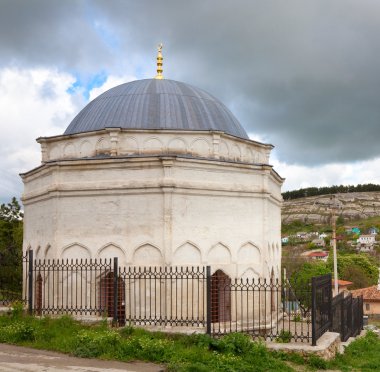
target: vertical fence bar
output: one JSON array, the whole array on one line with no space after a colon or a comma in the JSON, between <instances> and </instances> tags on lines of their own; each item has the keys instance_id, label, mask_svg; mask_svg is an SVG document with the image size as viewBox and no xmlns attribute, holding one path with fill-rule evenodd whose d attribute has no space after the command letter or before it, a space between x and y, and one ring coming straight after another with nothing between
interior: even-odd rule
<instances>
[{"instance_id":1,"label":"vertical fence bar","mask_svg":"<svg viewBox=\"0 0 380 372\"><path fill-rule=\"evenodd\" d=\"M312 313L311 311L312 319L312 346L316 346L316 278L313 277L312 280Z\"/></svg>"},{"instance_id":2,"label":"vertical fence bar","mask_svg":"<svg viewBox=\"0 0 380 372\"><path fill-rule=\"evenodd\" d=\"M29 315L32 315L33 309L33 250L30 250L28 260L29 260L28 265L28 311Z\"/></svg>"},{"instance_id":3,"label":"vertical fence bar","mask_svg":"<svg viewBox=\"0 0 380 372\"><path fill-rule=\"evenodd\" d=\"M32 315L33 311L33 252L31 249L29 252L29 256L28 279L28 311L29 315Z\"/></svg>"},{"instance_id":4,"label":"vertical fence bar","mask_svg":"<svg viewBox=\"0 0 380 372\"><path fill-rule=\"evenodd\" d=\"M118 258L116 257L114 257L114 266L113 270L114 274L113 286L114 298L113 305L114 309L113 320L115 327L118 323Z\"/></svg>"},{"instance_id":5,"label":"vertical fence bar","mask_svg":"<svg viewBox=\"0 0 380 372\"><path fill-rule=\"evenodd\" d=\"M210 266L206 266L206 333L211 336L211 316L212 318L211 309L211 268Z\"/></svg>"}]
</instances>

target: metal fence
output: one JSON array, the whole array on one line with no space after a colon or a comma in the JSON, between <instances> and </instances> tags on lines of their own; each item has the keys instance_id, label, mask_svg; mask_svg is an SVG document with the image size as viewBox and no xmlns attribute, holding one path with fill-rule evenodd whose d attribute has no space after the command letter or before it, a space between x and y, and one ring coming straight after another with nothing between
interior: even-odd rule
<instances>
[{"instance_id":1,"label":"metal fence","mask_svg":"<svg viewBox=\"0 0 380 372\"><path fill-rule=\"evenodd\" d=\"M341 339L343 342L348 340L349 337L354 337L358 335L363 327L363 300L362 296L355 298L352 297L351 292L345 296L343 292L333 298L332 303L332 324L331 331L337 332L341 334Z\"/></svg>"},{"instance_id":2,"label":"metal fence","mask_svg":"<svg viewBox=\"0 0 380 372\"><path fill-rule=\"evenodd\" d=\"M25 303L27 302L27 288L22 284L27 282L28 278L28 270L29 254L27 253L21 257L21 264L17 266L6 266L0 265L0 305L4 306L8 306L12 303L16 301L21 301Z\"/></svg>"},{"instance_id":3,"label":"metal fence","mask_svg":"<svg viewBox=\"0 0 380 372\"><path fill-rule=\"evenodd\" d=\"M219 269L211 275L210 266L198 267L132 267L119 267L117 258L101 260L70 259L58 260L33 260L33 250L23 257L22 265L24 269L23 290L11 295L0 288L1 304L8 305L15 300L21 300L28 304L29 314L42 315L69 314L87 316L112 317L115 324L121 325L186 327L205 332L216 337L232 332L246 332L254 338L258 337L270 340L310 342L314 345L320 336L328 330L339 332L343 341L358 334L363 326L363 299L340 294L332 299L332 285L331 274L318 277L312 279L311 290L306 286L304 291L294 291L289 282L277 279L251 278L232 279Z\"/></svg>"},{"instance_id":4,"label":"metal fence","mask_svg":"<svg viewBox=\"0 0 380 372\"><path fill-rule=\"evenodd\" d=\"M211 334L218 336L233 332L242 332L250 334L254 338L260 337L270 341L277 340L288 342L289 340L307 342L311 341L311 310L296 295L288 282L281 283L278 279L248 278L230 280L217 271L211 278L211 289L210 293L211 303ZM309 292L304 296L310 298L311 293Z\"/></svg>"},{"instance_id":5,"label":"metal fence","mask_svg":"<svg viewBox=\"0 0 380 372\"><path fill-rule=\"evenodd\" d=\"M213 336L219 336L232 332L246 332L253 336L272 340L279 339L307 342L311 340L311 312L297 298L289 284L283 284L277 279L260 279L248 278L231 280L223 271L217 270L212 276L210 267L119 267L117 258L106 260L31 260L29 268L29 311L37 315L69 314L85 316L101 316L112 317L115 323L148 326L192 327L193 331L204 331ZM304 297L310 298L310 293Z\"/></svg>"},{"instance_id":6,"label":"metal fence","mask_svg":"<svg viewBox=\"0 0 380 372\"><path fill-rule=\"evenodd\" d=\"M326 274L328 275L324 275L312 278L312 345L315 346L316 342L319 338L323 334L331 328L332 324L332 309L331 305L332 301L332 278L331 274Z\"/></svg>"},{"instance_id":7,"label":"metal fence","mask_svg":"<svg viewBox=\"0 0 380 372\"><path fill-rule=\"evenodd\" d=\"M349 338L358 335L363 328L363 297L353 298L351 293L340 293L332 299L332 278L331 273L323 276L312 278L312 345L316 345L316 342L322 334L328 331L333 331L339 333L343 342Z\"/></svg>"}]
</instances>

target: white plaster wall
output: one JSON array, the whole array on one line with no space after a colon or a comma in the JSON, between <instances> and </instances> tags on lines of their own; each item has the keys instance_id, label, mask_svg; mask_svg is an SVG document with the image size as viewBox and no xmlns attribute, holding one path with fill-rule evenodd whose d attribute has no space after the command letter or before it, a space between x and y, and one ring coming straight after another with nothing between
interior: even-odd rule
<instances>
[{"instance_id":1,"label":"white plaster wall","mask_svg":"<svg viewBox=\"0 0 380 372\"><path fill-rule=\"evenodd\" d=\"M60 148L62 160L48 163L23 175L25 187L23 199L25 215L24 249L30 247L35 250L40 247L38 255L42 258L107 258L118 256L121 264L132 265L212 265L212 272L221 269L231 277L268 276L273 267L276 274L280 269L280 208L281 200L280 187L283 180L267 165L253 164L267 161L268 146L213 133L163 133L159 136L148 132L137 133L108 131L101 133L54 138L42 143L48 155L54 153L54 148ZM114 138L117 134L122 140L125 155L137 151L140 157L114 157L90 159L82 158L90 151L104 151L114 155L118 148ZM195 154L196 158L157 157L153 153L163 153L168 150L184 154ZM198 159L204 153L211 159ZM255 159L243 164L250 155ZM74 160L69 157L78 157L83 159Z\"/></svg>"}]
</instances>

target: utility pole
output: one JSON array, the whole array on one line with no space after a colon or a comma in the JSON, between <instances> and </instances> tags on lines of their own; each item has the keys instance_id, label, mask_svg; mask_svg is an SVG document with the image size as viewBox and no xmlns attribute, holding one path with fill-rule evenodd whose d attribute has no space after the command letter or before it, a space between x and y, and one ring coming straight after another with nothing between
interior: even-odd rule
<instances>
[{"instance_id":1,"label":"utility pole","mask_svg":"<svg viewBox=\"0 0 380 372\"><path fill-rule=\"evenodd\" d=\"M335 209L335 195L330 199L334 200L333 201L331 209L332 227L332 237L333 255L334 275L334 286L335 296L338 295L338 279L337 264L337 260L336 239L336 230Z\"/></svg>"}]
</instances>

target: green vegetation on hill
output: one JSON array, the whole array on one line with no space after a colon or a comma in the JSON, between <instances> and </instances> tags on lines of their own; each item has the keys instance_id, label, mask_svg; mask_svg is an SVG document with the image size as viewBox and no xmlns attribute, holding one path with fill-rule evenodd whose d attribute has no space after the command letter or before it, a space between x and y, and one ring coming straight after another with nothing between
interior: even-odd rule
<instances>
[{"instance_id":1,"label":"green vegetation on hill","mask_svg":"<svg viewBox=\"0 0 380 372\"><path fill-rule=\"evenodd\" d=\"M336 185L329 187L314 187L298 189L298 190L289 191L282 193L284 200L289 200L306 197L313 196L334 194L338 193L359 192L365 192L380 191L380 185L374 184L364 184L362 185L360 184L355 186L351 185L343 186L345 185Z\"/></svg>"}]
</instances>

